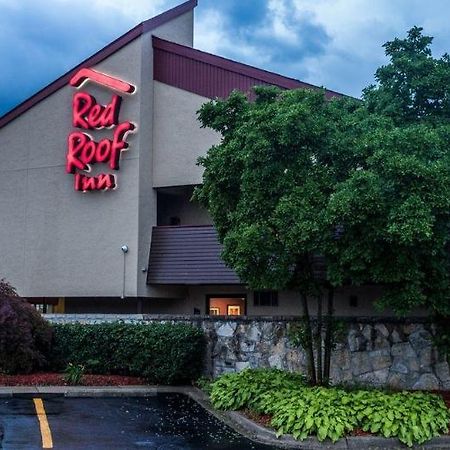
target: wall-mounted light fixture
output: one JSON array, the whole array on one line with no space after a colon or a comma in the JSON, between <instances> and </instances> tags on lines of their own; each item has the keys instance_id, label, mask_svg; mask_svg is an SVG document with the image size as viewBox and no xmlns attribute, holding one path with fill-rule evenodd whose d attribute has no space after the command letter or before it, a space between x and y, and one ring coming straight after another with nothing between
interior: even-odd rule
<instances>
[{"instance_id":1,"label":"wall-mounted light fixture","mask_svg":"<svg viewBox=\"0 0 450 450\"><path fill-rule=\"evenodd\" d=\"M121 246L121 250L123 253L123 275L122 292L121 299L123 299L125 298L126 278L126 254L128 253L129 249L128 245L125 244Z\"/></svg>"}]
</instances>

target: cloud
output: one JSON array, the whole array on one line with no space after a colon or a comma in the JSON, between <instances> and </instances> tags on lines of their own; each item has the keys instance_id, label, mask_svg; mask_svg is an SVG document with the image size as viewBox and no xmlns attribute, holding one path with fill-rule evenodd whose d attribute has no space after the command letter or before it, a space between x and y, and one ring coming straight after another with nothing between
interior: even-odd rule
<instances>
[{"instance_id":1,"label":"cloud","mask_svg":"<svg viewBox=\"0 0 450 450\"><path fill-rule=\"evenodd\" d=\"M258 13L250 21L246 13L243 20L236 8L228 7L225 14L215 1L202 0L198 13L198 23L202 31L207 30L208 39L197 39L199 48L214 52L318 85L322 85L334 90L358 97L363 88L374 81L374 71L386 61L382 44L396 37L403 37L414 24L424 26L426 34L435 36L433 48L436 57L450 50L450 31L447 18L450 11L450 4L444 0L395 0L302 0L267 0L259 2ZM254 2L229 0L231 5L248 4L254 7ZM214 10L215 22L208 28L209 19L212 14Z\"/></svg>"},{"instance_id":2,"label":"cloud","mask_svg":"<svg viewBox=\"0 0 450 450\"><path fill-rule=\"evenodd\" d=\"M245 56L245 62L261 66L261 60L270 66L263 68L280 67L284 63L296 60L300 60L312 53L321 53L328 38L324 29L319 25L310 22L308 17L301 17L294 19L289 13L288 2L284 0L271 0L264 2L251 0L246 2L238 0L228 0L224 9L218 10L216 2L205 0L201 3L202 7L198 12L197 27L197 46L207 51L220 53L241 60Z\"/></svg>"},{"instance_id":3,"label":"cloud","mask_svg":"<svg viewBox=\"0 0 450 450\"><path fill-rule=\"evenodd\" d=\"M142 21L154 16L177 3L176 0L171 1L159 0L154 1L142 0L79 0L75 2L68 0L47 0L43 3L32 0L22 0L18 3L7 0L0 0L0 57L2 61L2 68L0 72L0 115L4 113L109 43Z\"/></svg>"},{"instance_id":4,"label":"cloud","mask_svg":"<svg viewBox=\"0 0 450 450\"><path fill-rule=\"evenodd\" d=\"M450 50L450 29L447 23L450 5L446 0L376 0L229 0L221 2L214 0L200 0L196 12L195 47L206 51L352 95L359 96L362 88L372 82L375 69L386 61L381 44L397 36L402 36L414 25L424 25L426 33L435 36L433 48L436 56ZM179 4L182 0L51 0L41 2L30 0L15 2L0 0L0 56L2 63L0 74L0 114L4 113L137 24L167 9Z\"/></svg>"},{"instance_id":5,"label":"cloud","mask_svg":"<svg viewBox=\"0 0 450 450\"><path fill-rule=\"evenodd\" d=\"M450 50L450 32L444 18L450 11L450 4L444 0L398 0L394 2L390 0L291 0L295 16L308 15L311 21L322 27L330 38L321 54L312 55L306 60L307 70L305 81L326 86L333 89L359 97L363 88L374 81L373 76L376 68L387 62L382 44L396 37L404 37L409 29L415 25L424 25L426 34L437 36L433 49L436 57L444 52L445 45Z\"/></svg>"}]
</instances>

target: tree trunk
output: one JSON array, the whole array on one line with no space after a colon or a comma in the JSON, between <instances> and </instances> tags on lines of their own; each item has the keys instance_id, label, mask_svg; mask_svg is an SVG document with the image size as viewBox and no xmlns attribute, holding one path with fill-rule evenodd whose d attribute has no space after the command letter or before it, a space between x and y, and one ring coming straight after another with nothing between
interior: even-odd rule
<instances>
[{"instance_id":1,"label":"tree trunk","mask_svg":"<svg viewBox=\"0 0 450 450\"><path fill-rule=\"evenodd\" d=\"M327 312L326 321L325 342L324 369L323 380L325 384L329 384L330 374L331 355L332 347L333 324L334 306L334 289L332 286L328 291Z\"/></svg>"},{"instance_id":2,"label":"tree trunk","mask_svg":"<svg viewBox=\"0 0 450 450\"><path fill-rule=\"evenodd\" d=\"M322 361L322 324L323 326L322 319L322 293L317 298L317 319L316 342L316 348L317 370L317 381L320 386L323 382Z\"/></svg>"},{"instance_id":3,"label":"tree trunk","mask_svg":"<svg viewBox=\"0 0 450 450\"><path fill-rule=\"evenodd\" d=\"M307 296L301 293L301 297L305 322L306 346L305 350L306 352L308 364L308 369L310 381L314 386L317 382L315 366L313 346L313 336L311 322L309 312Z\"/></svg>"}]
</instances>

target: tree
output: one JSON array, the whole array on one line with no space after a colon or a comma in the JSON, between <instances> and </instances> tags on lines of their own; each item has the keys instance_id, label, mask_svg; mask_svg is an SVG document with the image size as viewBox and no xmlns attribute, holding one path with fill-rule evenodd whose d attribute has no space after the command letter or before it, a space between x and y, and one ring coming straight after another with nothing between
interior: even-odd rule
<instances>
[{"instance_id":1,"label":"tree","mask_svg":"<svg viewBox=\"0 0 450 450\"><path fill-rule=\"evenodd\" d=\"M203 184L196 192L196 197L211 213L220 239L224 246L223 258L252 289L294 289L299 292L307 322L307 342L311 380L321 382L322 377L328 378L329 364L325 364L325 373L321 370L322 338L320 331L316 333L318 374L314 370L313 342L307 297L318 298L318 305L322 304L323 287L329 287L327 281L317 273L318 256L335 241L335 226L326 222L325 210L328 200L340 175L336 171L337 167L345 165L336 146L342 145L336 141L337 126L332 126L342 121L342 110L354 108L353 102L343 101L342 108L335 107L325 99L324 92L307 90L282 91L274 88L255 88L256 100L250 103L242 93L233 92L227 100L209 102L201 108L200 117L202 124L220 132L224 138L220 144L211 148L206 156L199 161L205 168ZM332 158L340 160L334 166L331 162Z\"/></svg>"},{"instance_id":2,"label":"tree","mask_svg":"<svg viewBox=\"0 0 450 450\"><path fill-rule=\"evenodd\" d=\"M413 27L407 34L406 40L397 38L384 44L385 52L390 59L389 64L379 67L375 74L375 78L378 84L370 86L363 91L363 97L369 110L392 117L396 123L415 122L426 120L436 122L441 121L448 122L450 115L450 56L446 53L439 59L433 58L430 46L434 38L422 34L423 29L419 27Z\"/></svg>"},{"instance_id":3,"label":"tree","mask_svg":"<svg viewBox=\"0 0 450 450\"><path fill-rule=\"evenodd\" d=\"M335 257L328 270L335 284L347 276L355 283L372 282L384 285L384 294L379 303L403 314L421 305L439 314L448 315L450 308L450 265L449 254L450 218L450 62L448 54L439 59L433 58L430 47L433 38L422 35L422 29L414 26L408 33L406 39L396 39L383 45L391 62L375 71L378 84L364 89L363 100L359 110L370 119L359 120L352 133L358 133L352 145L362 156L358 170L350 171L339 184L328 206L328 220L332 223L338 221L346 231L333 250Z\"/></svg>"},{"instance_id":4,"label":"tree","mask_svg":"<svg viewBox=\"0 0 450 450\"><path fill-rule=\"evenodd\" d=\"M448 59L434 60L428 49L431 39L421 36L421 29L413 28L405 41L397 40L385 45L391 63L377 71L378 85L365 89L363 101L344 98L327 101L322 91L303 90L285 91L264 87L255 87L256 101L250 101L241 93L233 92L228 99L208 102L199 111L200 123L221 133L223 139L198 161L204 168L203 185L196 190L195 196L210 212L224 247L223 259L252 289L294 289L299 292L309 330L306 337L312 381L326 381L329 375L330 341L330 321L326 319L324 371L322 369L322 334L316 333L316 365L314 359L312 332L309 319L307 298L316 298L320 331L322 295L328 291L328 316L332 315L334 289L349 284L375 283L385 288L379 304L403 314L418 306L428 307L443 314L449 311L450 278L449 242L450 230L450 181L448 85L430 86L436 79L445 80L449 71ZM436 70L426 83L420 78L424 66ZM327 265L323 271L318 268L317 262L322 260Z\"/></svg>"}]
</instances>

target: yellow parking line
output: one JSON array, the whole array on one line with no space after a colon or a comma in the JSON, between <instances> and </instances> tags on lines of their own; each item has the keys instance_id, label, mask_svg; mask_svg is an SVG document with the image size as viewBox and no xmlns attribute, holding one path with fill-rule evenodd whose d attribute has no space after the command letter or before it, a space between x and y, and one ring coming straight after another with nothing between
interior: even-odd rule
<instances>
[{"instance_id":1,"label":"yellow parking line","mask_svg":"<svg viewBox=\"0 0 450 450\"><path fill-rule=\"evenodd\" d=\"M49 449L53 448L52 436L46 414L43 402L41 398L34 398L33 401L35 406L36 414L38 418L40 426L40 430L42 438L42 448Z\"/></svg>"}]
</instances>

